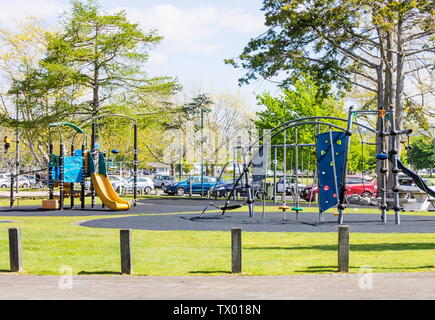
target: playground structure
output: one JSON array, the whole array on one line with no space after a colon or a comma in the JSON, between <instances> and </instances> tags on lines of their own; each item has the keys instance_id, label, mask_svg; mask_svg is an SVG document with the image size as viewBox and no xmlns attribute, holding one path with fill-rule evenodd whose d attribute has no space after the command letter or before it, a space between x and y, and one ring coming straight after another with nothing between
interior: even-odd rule
<instances>
[{"instance_id":1,"label":"playground structure","mask_svg":"<svg viewBox=\"0 0 435 320\"><path fill-rule=\"evenodd\" d=\"M105 154L97 148L96 137L96 120L100 118L109 117L115 117L126 118L133 122L134 138L134 148L133 175L134 179L133 190L133 206L137 205L137 166L138 162L137 157L138 152L137 147L137 125L135 119L127 116L115 114L106 114L92 118L91 148L87 151L87 134L78 126L68 122L63 122L53 123L49 125L49 159L47 168L31 172L48 171L47 183L49 190L49 200L43 200L42 208L47 209L58 210L63 210L65 206L65 198L70 197L70 209L75 208L75 197L80 196L80 208L84 210L85 206L86 180L90 178L91 207L94 208L96 194L101 199L103 206L113 210L129 210L131 206L129 202L120 198L115 191L108 177ZM70 148L70 154L66 155L65 150L64 135L62 130L65 126L73 131ZM17 175L11 174L10 199L10 207L12 207L15 201L14 192L14 182ZM59 140L59 155L54 154L53 133L54 128L58 132ZM81 148L76 150L75 141L78 136L81 136ZM59 196L55 198L54 191L55 187L59 187ZM75 190L74 186L76 183L80 184L80 190Z\"/></svg>"},{"instance_id":2,"label":"playground structure","mask_svg":"<svg viewBox=\"0 0 435 320\"><path fill-rule=\"evenodd\" d=\"M243 172L234 182L234 186L238 185L243 178L246 182L245 187L248 191L245 203L234 204L231 202L235 188L230 193L224 206L219 207L224 215L226 211L240 208L248 204L250 218L254 215L254 197L249 169L258 163L267 170L267 149L270 148L272 139L283 132L284 138L284 162L283 167L286 169L287 129L294 129L295 133L294 143L291 145L295 152L296 164L296 183L295 190L297 190L298 165L298 150L302 145L298 145L298 127L310 125L317 127L319 131L315 134L316 140L316 153L317 173L319 189L319 220L323 221L323 213L330 208L337 206L338 214L338 224L342 224L344 211L347 207L345 193L349 151L353 125L364 129L380 138L379 152L376 156L376 161L380 161L380 172L378 177L381 187L379 191L380 195L380 203L381 219L384 224L388 221L386 213L390 208L394 210L395 218L395 224L400 224L401 201L400 196L400 186L398 180L398 176L401 171L412 178L418 187L430 196L435 197L435 192L429 188L419 176L409 169L399 160L397 147L400 135L410 135L413 130L398 130L396 127L394 110L365 111L355 110L351 107L348 112L347 119L329 116L318 116L306 117L286 122L272 129L263 135L249 147L249 151L258 146L258 150L250 161L243 161ZM380 126L379 131L355 120L359 114L375 115L379 117ZM299 205L299 197L295 191L294 208L288 207L284 196L282 206L278 207L282 210L285 220L285 211L291 209L295 212L297 217L302 210ZM388 191L387 174L390 170L392 177L392 186ZM387 137L391 138L390 143L391 149L387 152ZM391 170L387 168L386 161L391 161ZM320 132L322 127L327 127L328 131ZM284 169L284 191L286 180L286 174ZM389 131L387 131L387 118L389 118ZM346 127L335 124L345 122ZM265 178L268 173L263 173Z\"/></svg>"}]
</instances>

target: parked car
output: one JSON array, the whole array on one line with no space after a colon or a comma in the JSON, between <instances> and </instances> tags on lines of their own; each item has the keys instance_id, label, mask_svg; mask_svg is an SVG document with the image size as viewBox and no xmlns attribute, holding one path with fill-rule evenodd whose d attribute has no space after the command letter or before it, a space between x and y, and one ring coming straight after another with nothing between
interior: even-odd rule
<instances>
[{"instance_id":1,"label":"parked car","mask_svg":"<svg viewBox=\"0 0 435 320\"><path fill-rule=\"evenodd\" d=\"M45 179L40 175L36 175L32 176L25 176L29 181L32 188L40 188L44 185Z\"/></svg>"},{"instance_id":2,"label":"parked car","mask_svg":"<svg viewBox=\"0 0 435 320\"><path fill-rule=\"evenodd\" d=\"M19 187L22 188L29 188L32 186L31 182L27 178L23 176L19 176L18 181ZM0 188L9 188L11 183L10 179L10 175L5 179L0 179Z\"/></svg>"},{"instance_id":3,"label":"parked car","mask_svg":"<svg viewBox=\"0 0 435 320\"><path fill-rule=\"evenodd\" d=\"M124 184L126 181L126 179L122 178L117 175L109 175L108 177L114 190L119 190L119 186ZM91 184L90 179L87 179L85 183L85 189L88 193L90 190L90 188Z\"/></svg>"},{"instance_id":4,"label":"parked car","mask_svg":"<svg viewBox=\"0 0 435 320\"><path fill-rule=\"evenodd\" d=\"M206 176L203 177L203 187L201 188L201 176L193 176L189 178L189 179L173 183L169 185L165 188L164 192L170 195L177 195L182 196L191 191L194 194L201 194L201 189L203 190L203 193L206 193L217 184L217 178ZM220 184L224 182L219 182L218 184Z\"/></svg>"},{"instance_id":5,"label":"parked car","mask_svg":"<svg viewBox=\"0 0 435 320\"><path fill-rule=\"evenodd\" d=\"M286 186L286 195L293 195L296 187L296 177L288 176L287 175ZM282 193L284 188L284 177L280 177L280 178L277 184L277 191L278 193ZM298 191L301 196L303 195L304 191L307 186L298 180Z\"/></svg>"},{"instance_id":6,"label":"parked car","mask_svg":"<svg viewBox=\"0 0 435 320\"><path fill-rule=\"evenodd\" d=\"M120 185L124 184L126 180L116 175L109 175L108 177L111 183L111 184L116 191Z\"/></svg>"},{"instance_id":7,"label":"parked car","mask_svg":"<svg viewBox=\"0 0 435 320\"><path fill-rule=\"evenodd\" d=\"M415 197L414 196L413 193L417 193L421 191L421 189L417 186L412 178L404 175L405 176L399 176L398 178L401 192L408 192L411 198ZM435 191L435 183L429 179L425 178L421 178L426 184L429 188Z\"/></svg>"},{"instance_id":8,"label":"parked car","mask_svg":"<svg viewBox=\"0 0 435 320\"><path fill-rule=\"evenodd\" d=\"M214 186L210 189L210 195L213 197L227 197L229 194L233 189L234 183L232 179L230 180L222 181L222 182ZM245 189L242 182L239 182L236 187L236 189L235 189L237 193L243 196L245 195Z\"/></svg>"},{"instance_id":9,"label":"parked car","mask_svg":"<svg viewBox=\"0 0 435 320\"><path fill-rule=\"evenodd\" d=\"M0 180L5 180L9 179L10 181L10 173L0 173Z\"/></svg>"},{"instance_id":10,"label":"parked car","mask_svg":"<svg viewBox=\"0 0 435 320\"><path fill-rule=\"evenodd\" d=\"M163 190L170 184L171 184L177 181L176 180L173 176L167 175L155 175L153 178L153 182L155 187L157 188L161 188Z\"/></svg>"},{"instance_id":11,"label":"parked car","mask_svg":"<svg viewBox=\"0 0 435 320\"><path fill-rule=\"evenodd\" d=\"M377 197L377 184L376 179L368 176L363 177L359 175L348 175L346 178L346 189L345 196L357 194L363 197ZM307 201L317 201L318 185L310 185L305 188L302 194L302 198Z\"/></svg>"},{"instance_id":12,"label":"parked car","mask_svg":"<svg viewBox=\"0 0 435 320\"><path fill-rule=\"evenodd\" d=\"M137 178L137 192L140 193L150 194L152 190L156 189L155 188L154 184L151 178L147 177L140 176L138 177ZM117 186L117 191L123 193L129 193L133 192L133 187L134 177L130 177L125 181L119 184L118 188Z\"/></svg>"}]
</instances>

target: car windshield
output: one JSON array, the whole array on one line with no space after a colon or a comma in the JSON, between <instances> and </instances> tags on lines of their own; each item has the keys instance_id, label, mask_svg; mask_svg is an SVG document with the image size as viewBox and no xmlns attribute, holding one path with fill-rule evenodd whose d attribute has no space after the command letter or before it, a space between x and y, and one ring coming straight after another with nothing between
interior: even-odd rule
<instances>
[{"instance_id":1,"label":"car windshield","mask_svg":"<svg viewBox=\"0 0 435 320\"><path fill-rule=\"evenodd\" d=\"M346 179L346 183L349 184L356 184L369 183L373 180L372 178L364 177L364 179L361 177L347 177Z\"/></svg>"}]
</instances>

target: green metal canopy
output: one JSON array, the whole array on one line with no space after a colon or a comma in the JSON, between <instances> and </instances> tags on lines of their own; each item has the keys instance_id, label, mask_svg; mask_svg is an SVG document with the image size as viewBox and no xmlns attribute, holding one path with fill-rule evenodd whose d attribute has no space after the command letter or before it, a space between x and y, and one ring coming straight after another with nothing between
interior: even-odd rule
<instances>
[{"instance_id":1,"label":"green metal canopy","mask_svg":"<svg viewBox=\"0 0 435 320\"><path fill-rule=\"evenodd\" d=\"M84 135L84 131L79 127L78 126L68 122L58 122L56 123L52 123L48 125L51 127L56 127L61 126L63 125L68 126L72 128L77 132L79 133L83 133Z\"/></svg>"}]
</instances>

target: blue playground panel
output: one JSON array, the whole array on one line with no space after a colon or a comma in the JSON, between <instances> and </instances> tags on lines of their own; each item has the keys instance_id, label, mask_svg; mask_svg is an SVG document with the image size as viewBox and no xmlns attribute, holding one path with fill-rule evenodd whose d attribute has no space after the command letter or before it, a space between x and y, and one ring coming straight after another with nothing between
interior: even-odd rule
<instances>
[{"instance_id":1,"label":"blue playground panel","mask_svg":"<svg viewBox=\"0 0 435 320\"><path fill-rule=\"evenodd\" d=\"M345 161L344 156L348 145L349 137L343 132L332 132L333 147L335 154L334 156L336 168L337 184L335 184L334 177L334 172L331 143L330 140L330 133L326 132L316 136L317 140L317 155L319 184L319 206L320 212L323 212L336 205L337 205L337 199L338 191L335 186L339 189L343 179L343 173Z\"/></svg>"},{"instance_id":2,"label":"blue playground panel","mask_svg":"<svg viewBox=\"0 0 435 320\"><path fill-rule=\"evenodd\" d=\"M83 163L83 158L80 156L69 156L64 158L64 183L77 183L82 182L83 178L83 169L82 171ZM52 180L60 180L60 170L59 166L52 166Z\"/></svg>"}]
</instances>

